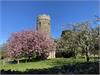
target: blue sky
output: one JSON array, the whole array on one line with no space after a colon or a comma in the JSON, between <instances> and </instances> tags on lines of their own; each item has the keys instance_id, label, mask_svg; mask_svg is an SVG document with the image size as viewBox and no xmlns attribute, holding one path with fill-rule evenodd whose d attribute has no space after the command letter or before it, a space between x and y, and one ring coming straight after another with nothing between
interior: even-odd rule
<instances>
[{"instance_id":1,"label":"blue sky","mask_svg":"<svg viewBox=\"0 0 100 75\"><path fill-rule=\"evenodd\" d=\"M27 1L0 1L1 5L1 9L0 10L1 10L0 15L1 15L0 22L1 22L0 24L1 30L0 35L3 35L1 36L0 37L0 44L6 42L6 40L10 37L11 33L24 30L25 29L31 28L31 29L36 27L36 17L41 14L47 14L51 16L51 33L53 38L59 38L63 29L62 26L67 24L69 23L73 23L86 21L92 19L94 16L95 15L99 16L99 2L98 0L94 1L66 1L68 0L64 1L31 1L25 0ZM71 27L67 25L66 27Z\"/></svg>"}]
</instances>

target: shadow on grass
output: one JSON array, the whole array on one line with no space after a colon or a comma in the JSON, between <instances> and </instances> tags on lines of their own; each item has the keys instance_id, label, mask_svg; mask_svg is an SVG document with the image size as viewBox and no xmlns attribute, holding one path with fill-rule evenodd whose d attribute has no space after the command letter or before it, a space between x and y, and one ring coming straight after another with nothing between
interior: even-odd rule
<instances>
[{"instance_id":1,"label":"shadow on grass","mask_svg":"<svg viewBox=\"0 0 100 75\"><path fill-rule=\"evenodd\" d=\"M60 66L56 66L52 68L44 69L28 69L25 71L24 72L16 71L6 70L8 71L2 70L1 69L1 74L99 74L99 62L87 62L83 63L79 63L66 65Z\"/></svg>"},{"instance_id":2,"label":"shadow on grass","mask_svg":"<svg viewBox=\"0 0 100 75\"><path fill-rule=\"evenodd\" d=\"M20 63L31 62L43 61L43 60L32 58L34 59L23 59L19 60ZM7 63L13 64L17 64L17 60L12 60L14 61L10 61Z\"/></svg>"}]
</instances>

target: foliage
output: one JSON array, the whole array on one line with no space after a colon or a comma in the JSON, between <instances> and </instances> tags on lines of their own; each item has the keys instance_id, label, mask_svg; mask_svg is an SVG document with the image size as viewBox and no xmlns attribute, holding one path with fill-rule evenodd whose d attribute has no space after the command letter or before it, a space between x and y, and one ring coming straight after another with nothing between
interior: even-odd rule
<instances>
[{"instance_id":1,"label":"foliage","mask_svg":"<svg viewBox=\"0 0 100 75\"><path fill-rule=\"evenodd\" d=\"M99 53L99 42L100 38L99 33L99 29L100 27L93 28L89 27L91 26L91 23L89 22L84 22L82 23L74 24L72 29L68 30L65 30L63 31L60 39L58 39L57 44L57 50L61 50L65 51L63 50L72 51L75 53L75 57L74 55L75 58L78 54L82 55L85 55L86 56L86 60L89 61L89 56L90 54L94 54L94 56Z\"/></svg>"},{"instance_id":2,"label":"foliage","mask_svg":"<svg viewBox=\"0 0 100 75\"><path fill-rule=\"evenodd\" d=\"M95 44L99 45L99 42L98 44L96 40L98 37L97 33L93 32L92 28L88 27L90 26L90 23L86 22L85 23L79 24L78 28L81 30L78 32L78 37L77 35L78 39L78 46L82 48L82 52L85 54L87 62L88 60L89 62L89 56L92 51L92 54L96 52L93 52L95 49L96 51ZM97 51L99 52L99 48Z\"/></svg>"},{"instance_id":3,"label":"foliage","mask_svg":"<svg viewBox=\"0 0 100 75\"><path fill-rule=\"evenodd\" d=\"M91 54L94 54L95 57L96 54L99 55L99 50L98 52L99 48L99 44L100 38L99 31L100 27L99 26L97 27L93 29L92 28L91 34L92 32L92 38L93 42L92 45L91 49L92 47Z\"/></svg>"},{"instance_id":4,"label":"foliage","mask_svg":"<svg viewBox=\"0 0 100 75\"><path fill-rule=\"evenodd\" d=\"M5 42L4 44L0 45L0 58L3 59L7 57L6 50L7 50L7 46Z\"/></svg>"},{"instance_id":5,"label":"foliage","mask_svg":"<svg viewBox=\"0 0 100 75\"><path fill-rule=\"evenodd\" d=\"M44 55L45 56L41 58L47 58L49 54L50 51L55 50L56 47L54 41L49 37L50 36L45 33L39 32L37 31L27 30L25 31L13 33L11 37L9 39L7 45L7 52L9 57L14 58L18 58L25 57L29 58L34 57L32 58L40 57Z\"/></svg>"},{"instance_id":6,"label":"foliage","mask_svg":"<svg viewBox=\"0 0 100 75\"><path fill-rule=\"evenodd\" d=\"M66 52L70 51L68 52L73 52L75 58L76 56L77 52L76 54L77 50L76 52L77 48L77 33L75 31L71 30L66 30L62 32L61 38L58 42L58 44L57 49L60 50L64 50L62 51L66 50Z\"/></svg>"}]
</instances>

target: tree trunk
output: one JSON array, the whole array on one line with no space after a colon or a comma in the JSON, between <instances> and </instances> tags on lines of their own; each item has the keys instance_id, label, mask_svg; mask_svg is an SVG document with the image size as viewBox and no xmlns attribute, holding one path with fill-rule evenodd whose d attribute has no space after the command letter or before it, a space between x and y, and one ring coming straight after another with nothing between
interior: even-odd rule
<instances>
[{"instance_id":1,"label":"tree trunk","mask_svg":"<svg viewBox=\"0 0 100 75\"><path fill-rule=\"evenodd\" d=\"M94 54L94 62L95 60L95 52Z\"/></svg>"},{"instance_id":2,"label":"tree trunk","mask_svg":"<svg viewBox=\"0 0 100 75\"><path fill-rule=\"evenodd\" d=\"M3 59L3 65L5 65L5 59Z\"/></svg>"},{"instance_id":3,"label":"tree trunk","mask_svg":"<svg viewBox=\"0 0 100 75\"><path fill-rule=\"evenodd\" d=\"M88 51L86 51L86 61L89 62L89 58Z\"/></svg>"},{"instance_id":4,"label":"tree trunk","mask_svg":"<svg viewBox=\"0 0 100 75\"><path fill-rule=\"evenodd\" d=\"M76 60L76 53L75 49L73 49L74 53L74 57Z\"/></svg>"},{"instance_id":5,"label":"tree trunk","mask_svg":"<svg viewBox=\"0 0 100 75\"><path fill-rule=\"evenodd\" d=\"M31 61L31 57L29 55L28 60L29 63Z\"/></svg>"},{"instance_id":6,"label":"tree trunk","mask_svg":"<svg viewBox=\"0 0 100 75\"><path fill-rule=\"evenodd\" d=\"M25 61L27 64L27 60L28 60L26 57Z\"/></svg>"},{"instance_id":7,"label":"tree trunk","mask_svg":"<svg viewBox=\"0 0 100 75\"><path fill-rule=\"evenodd\" d=\"M19 58L17 61L17 64L19 64Z\"/></svg>"}]
</instances>

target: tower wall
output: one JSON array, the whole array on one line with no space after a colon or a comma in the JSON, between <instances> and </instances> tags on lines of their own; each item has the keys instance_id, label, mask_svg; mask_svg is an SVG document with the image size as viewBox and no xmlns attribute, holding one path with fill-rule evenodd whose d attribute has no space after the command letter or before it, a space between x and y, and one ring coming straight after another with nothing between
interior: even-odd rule
<instances>
[{"instance_id":1,"label":"tower wall","mask_svg":"<svg viewBox=\"0 0 100 75\"><path fill-rule=\"evenodd\" d=\"M37 31L44 32L50 35L50 16L44 14L37 17Z\"/></svg>"}]
</instances>

